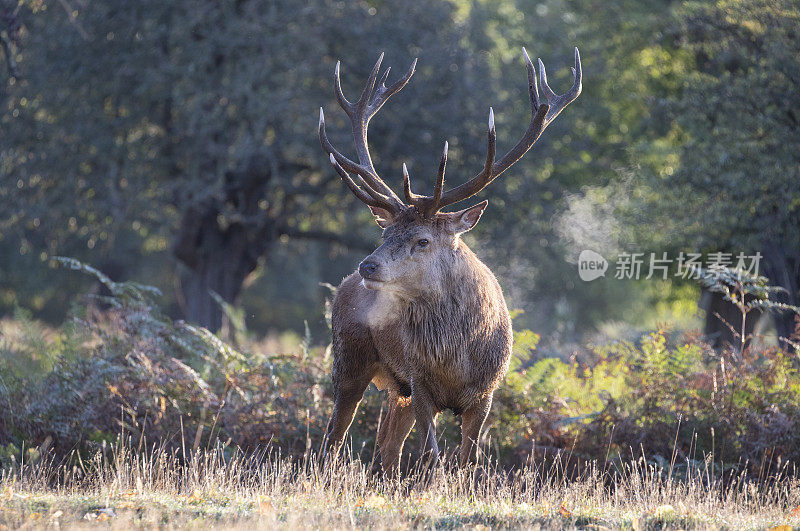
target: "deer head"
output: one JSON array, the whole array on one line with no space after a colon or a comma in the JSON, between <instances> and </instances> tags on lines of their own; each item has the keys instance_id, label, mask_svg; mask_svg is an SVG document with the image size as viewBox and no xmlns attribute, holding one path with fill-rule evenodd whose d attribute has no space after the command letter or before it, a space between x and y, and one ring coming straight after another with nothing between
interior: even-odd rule
<instances>
[{"instance_id":1,"label":"deer head","mask_svg":"<svg viewBox=\"0 0 800 531\"><path fill-rule=\"evenodd\" d=\"M545 129L565 107L577 98L581 91L582 72L579 51L575 49L573 86L564 95L558 95L548 86L544 64L539 60L539 81L544 96L540 98L536 71L527 51L522 48L527 69L531 114L529 126L520 140L500 159L496 160L496 137L493 110L489 108L488 145L484 168L469 181L444 192L444 181L448 147L445 143L432 196L418 195L412 191L408 169L403 165L404 193L405 201L401 200L376 172L368 149L367 134L369 121L390 97L402 89L414 74L417 59L413 61L406 74L390 86L385 85L391 68L386 69L376 87L383 55L379 57L358 100L352 103L346 99L341 89L339 61L334 71L334 87L337 100L351 121L354 144L358 162L347 158L333 146L326 135L324 113L320 107L319 138L333 165L343 181L357 198L369 206L383 232L384 243L360 263L359 272L367 288L388 290L411 297L418 295L419 290L440 286L447 278L446 272L453 267L453 251L457 248L460 235L475 226L488 203L484 201L474 206L455 212L442 212L442 209L475 195L520 159L537 141Z\"/></svg>"}]
</instances>

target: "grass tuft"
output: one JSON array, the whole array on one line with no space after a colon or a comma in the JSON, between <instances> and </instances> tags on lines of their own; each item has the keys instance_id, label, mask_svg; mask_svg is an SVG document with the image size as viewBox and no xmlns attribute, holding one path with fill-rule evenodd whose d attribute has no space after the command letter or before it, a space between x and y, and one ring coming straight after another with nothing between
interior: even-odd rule
<instances>
[{"instance_id":1,"label":"grass tuft","mask_svg":"<svg viewBox=\"0 0 800 531\"><path fill-rule=\"evenodd\" d=\"M58 525L82 527L102 523L113 528L164 526L222 525L235 528L257 528L277 526L341 528L347 527L398 528L506 527L675 529L696 528L763 528L800 525L800 480L790 479L763 483L759 489L750 481L720 481L702 473L678 480L663 470L639 460L626 465L626 473L609 474L595 463L577 478L565 480L562 463L537 463L506 473L487 462L470 471L445 463L424 478L417 472L395 481L373 472L367 463L340 459L323 470L312 453L300 460L282 457L278 449L267 447L248 455L220 447L188 453L186 459L164 445L155 445L139 453L120 438L117 443L89 460L70 465L46 458L5 468L0 477L0 524L10 528Z\"/></svg>"}]
</instances>

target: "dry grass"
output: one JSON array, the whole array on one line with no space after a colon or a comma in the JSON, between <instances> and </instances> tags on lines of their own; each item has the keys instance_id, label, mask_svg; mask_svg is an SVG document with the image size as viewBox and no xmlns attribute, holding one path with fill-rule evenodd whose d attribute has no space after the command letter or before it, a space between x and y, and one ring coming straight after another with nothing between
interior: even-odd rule
<instances>
[{"instance_id":1,"label":"dry grass","mask_svg":"<svg viewBox=\"0 0 800 531\"><path fill-rule=\"evenodd\" d=\"M538 528L765 528L800 525L800 481L776 477L758 487L740 477L724 485L707 467L679 480L668 471L645 463L644 459L627 464L613 476L599 466L591 466L577 479L565 480L561 472L565 467L558 457L547 465L535 463L512 474L484 466L473 474L444 464L425 482L415 473L397 483L372 473L369 462L341 461L321 472L312 455L299 462L283 458L277 450L246 456L231 448L197 452L183 464L182 451L170 452L159 447L132 453L125 444L100 452L89 462L74 457L75 464L65 465L45 459L33 464L20 463L4 470L0 479L0 525L11 528L57 526L66 527L195 527L222 526L229 528L300 527L330 528L507 527Z\"/></svg>"}]
</instances>

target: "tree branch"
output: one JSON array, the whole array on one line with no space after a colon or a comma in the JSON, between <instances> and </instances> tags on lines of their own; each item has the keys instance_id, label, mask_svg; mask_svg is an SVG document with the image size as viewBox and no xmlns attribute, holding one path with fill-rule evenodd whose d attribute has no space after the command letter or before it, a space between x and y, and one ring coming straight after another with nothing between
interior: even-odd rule
<instances>
[{"instance_id":1,"label":"tree branch","mask_svg":"<svg viewBox=\"0 0 800 531\"><path fill-rule=\"evenodd\" d=\"M294 238L336 243L352 250L357 250L369 252L374 251L374 246L360 238L343 235L328 231L320 230L300 230L290 227L282 226L279 230L279 234L288 236Z\"/></svg>"},{"instance_id":2,"label":"tree branch","mask_svg":"<svg viewBox=\"0 0 800 531\"><path fill-rule=\"evenodd\" d=\"M306 183L293 187L287 188L285 191L286 196L289 197L304 195L320 195L320 192L337 178L339 176L333 172L327 172L331 175L326 176L319 182L315 184L310 184Z\"/></svg>"},{"instance_id":3,"label":"tree branch","mask_svg":"<svg viewBox=\"0 0 800 531\"><path fill-rule=\"evenodd\" d=\"M75 14L76 12L69 3L65 0L59 0L59 2L66 13L70 22L76 29L81 36L85 41L90 41L91 37L80 24Z\"/></svg>"},{"instance_id":4,"label":"tree branch","mask_svg":"<svg viewBox=\"0 0 800 531\"><path fill-rule=\"evenodd\" d=\"M14 58L10 39L6 32L0 32L0 43L4 52L7 61L9 76L15 78L20 78L17 64Z\"/></svg>"}]
</instances>

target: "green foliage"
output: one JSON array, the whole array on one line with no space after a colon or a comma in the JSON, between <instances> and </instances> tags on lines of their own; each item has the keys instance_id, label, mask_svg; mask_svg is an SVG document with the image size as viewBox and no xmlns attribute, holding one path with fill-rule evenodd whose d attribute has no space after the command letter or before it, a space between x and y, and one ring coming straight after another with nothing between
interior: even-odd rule
<instances>
[{"instance_id":1,"label":"green foliage","mask_svg":"<svg viewBox=\"0 0 800 531\"><path fill-rule=\"evenodd\" d=\"M543 331L544 344L574 343L611 320L648 327L671 314L693 315L698 292L670 281L633 286L615 282L578 282L570 264L582 248L621 250L635 244L639 250L763 251L767 275L789 291L779 302L798 305L798 197L797 29L800 11L793 0L662 1L528 0L378 3L316 0L301 9L287 0L264 6L258 2L99 2L64 11L62 3L37 1L15 5L13 19L4 19L19 72L0 91L0 311L23 307L51 323L61 322L68 300L67 282L47 267L53 255L66 254L99 264L115 279L143 279L164 289L165 311L174 316L187 312L187 295L208 291L186 287L188 268L176 269L173 255L185 222L204 218L209 225L181 240L200 247L197 236L240 229L247 234L247 283L242 301L212 286L228 305L244 305L248 327L260 333L273 328L302 330L304 318L317 336L325 329L322 317L311 318L324 297L318 281L336 284L348 272L378 236L364 207L356 204L331 171L315 137L317 107L327 108L334 142L348 152L348 128L330 89L334 60L341 58L345 93L354 95L380 49L397 71L419 54L419 67L413 82L375 118L370 137L376 164L391 184L398 185L401 161L421 176L434 167L442 140L450 141L452 183L461 182L480 168L485 147L486 106L494 106L501 153L524 130L528 117L521 46L544 59L554 88L567 86L572 45L581 48L585 73L583 95L547 131L531 153L488 189L492 211L467 238L497 274L513 306L527 309L517 323ZM224 237L186 254L227 259L221 272L234 270L234 253L220 252ZM315 234L326 242L303 243Z\"/></svg>"},{"instance_id":2,"label":"green foliage","mask_svg":"<svg viewBox=\"0 0 800 531\"><path fill-rule=\"evenodd\" d=\"M682 462L712 455L727 464L739 460L741 465L769 458L796 461L799 457L796 419L800 408L800 377L797 359L775 348L748 352L747 356L736 356L733 352L719 354L695 339L685 338L679 343L671 345L662 331L643 339L638 348L629 345L614 346L603 351L601 358L617 365L621 372L625 366L624 394L607 402L594 421L587 426L578 442L591 448L605 440L612 452L622 456L641 445L648 452L669 460L676 452Z\"/></svg>"},{"instance_id":3,"label":"green foliage","mask_svg":"<svg viewBox=\"0 0 800 531\"><path fill-rule=\"evenodd\" d=\"M52 255L65 254L101 263L114 279L144 278L166 287L182 276L181 310L196 321L204 303L218 314L210 289L235 306L245 276L276 268L265 283L283 307L296 306L300 289L305 312L276 311L272 304L263 312L271 326L301 328L302 317L322 299L316 284L321 279L338 282L355 259L315 273L298 250L305 240L320 240L318 262L341 258L343 245L363 249L378 237L367 210L340 184L316 138L317 108L336 106L331 77L337 58L342 60L344 91L352 97L382 50L396 77L417 54L423 59L411 86L384 108L372 125L371 142L376 164L388 174L404 160L413 171L437 156L440 143L451 136L453 123L471 123L471 113L480 102L480 124L485 123L484 86L468 81L487 77L481 45L460 27L453 4L416 1L377 8L370 3L315 0L299 10L295 2L161 2L112 1L86 4L70 14L55 2L38 11L22 7L16 11L22 29L17 47L21 77L9 83L0 108L0 267L10 274L0 276L0 308L16 304L47 313L54 323L63 317L64 292L45 266ZM343 112L329 112L332 141L346 154L350 141ZM292 269L318 275L305 284L296 274L288 287L281 282ZM282 244L298 240L291 255ZM169 254L187 267L176 270ZM421 113L426 118L421 130L417 122Z\"/></svg>"},{"instance_id":4,"label":"green foliage","mask_svg":"<svg viewBox=\"0 0 800 531\"><path fill-rule=\"evenodd\" d=\"M577 251L590 247L609 257L621 251L722 252L763 255L761 272L788 291L777 301L796 306L800 300L799 209L800 193L800 138L798 124L798 69L800 8L795 0L726 0L707 2L692 1L663 3L664 11L641 28L650 34L631 41L629 28L611 37L612 56L623 62L601 71L617 81L597 87L615 102L607 105L616 110L617 125L628 130L627 159L607 183L593 182L579 194L568 199L561 232L575 243ZM603 290L614 300L626 300L619 307L628 310L647 289L639 286L617 294L614 282L591 289ZM775 316L779 336L791 335L791 318ZM607 311L604 305L591 306L599 312ZM663 294L653 302L663 302Z\"/></svg>"},{"instance_id":5,"label":"green foliage","mask_svg":"<svg viewBox=\"0 0 800 531\"><path fill-rule=\"evenodd\" d=\"M53 366L42 374L21 376L3 370L4 385L0 387L0 401L10 404L0 415L0 441L11 441L19 447L23 442L40 444L52 436L57 452L66 452L73 448L91 448L124 432L139 441L174 441L196 448L217 439L252 448L271 439L288 451L303 451L309 414L322 418L322 387L328 370L320 356L283 355L245 356L204 329L164 318L151 298L157 291L134 283L113 283L98 271L75 260L61 259L62 264L92 275L103 281L112 293L109 297L89 297L56 340L25 336L19 337L16 349L46 343L53 357ZM76 327L82 330L83 341L60 340Z\"/></svg>"},{"instance_id":6,"label":"green foliage","mask_svg":"<svg viewBox=\"0 0 800 531\"><path fill-rule=\"evenodd\" d=\"M771 286L767 277L752 275L739 269L734 269L726 267L718 267L711 270L700 270L699 282L712 292L721 293L724 299L736 306L741 316L740 323L723 323L734 332L734 336L739 338L739 351L743 353L747 345L754 337L753 333L747 334L747 320L759 317L763 311L775 314L786 314L790 317L800 315L800 307L775 300L776 295L783 294L791 296L788 290L780 286ZM781 346L792 346L796 352L800 353L800 346L789 338L779 335L778 339Z\"/></svg>"},{"instance_id":7,"label":"green foliage","mask_svg":"<svg viewBox=\"0 0 800 531\"><path fill-rule=\"evenodd\" d=\"M119 306L125 304L140 304L147 305L153 298L161 295L161 291L154 287L130 281L124 282L114 282L105 274L93 267L69 257L54 256L52 260L56 263L73 270L82 272L97 279L102 285L108 289L112 297L102 299L106 302Z\"/></svg>"},{"instance_id":8,"label":"green foliage","mask_svg":"<svg viewBox=\"0 0 800 531\"><path fill-rule=\"evenodd\" d=\"M762 459L798 462L799 455L800 374L797 358L774 348L749 352L745 357L717 353L703 343L690 337L674 343L662 330L643 337L639 343L621 342L594 348L598 359L588 364L568 363L553 359L543 359L510 373L498 393L494 413L503 448L512 449L523 459L527 453L551 449L571 449L585 459L625 459L643 448L649 459L669 461L673 455L678 455L680 464L709 456L729 464L760 463Z\"/></svg>"},{"instance_id":9,"label":"green foliage","mask_svg":"<svg viewBox=\"0 0 800 531\"><path fill-rule=\"evenodd\" d=\"M730 301L744 314L756 309L765 311L784 312L789 311L800 314L800 307L779 302L769 298L774 294L788 292L784 287L770 285L768 278L761 276L755 276L740 270L725 267L712 270L701 270L700 283L711 291L722 293L725 300Z\"/></svg>"},{"instance_id":10,"label":"green foliage","mask_svg":"<svg viewBox=\"0 0 800 531\"><path fill-rule=\"evenodd\" d=\"M31 312L18 307L13 314L13 320L5 320L0 323L0 365L0 371L4 374L10 374L16 376L46 371L50 368L52 359L49 354L48 344L44 339L45 331L43 326L32 319Z\"/></svg>"},{"instance_id":11,"label":"green foliage","mask_svg":"<svg viewBox=\"0 0 800 531\"><path fill-rule=\"evenodd\" d=\"M796 111L800 103L796 83L800 67L795 59L800 53L800 10L793 0L739 0L710 3L690 3L680 11L682 39L696 58L696 69L686 76L682 92L673 100L678 125L687 133L688 141L682 146L680 170L668 181L672 192L665 207L680 199L683 209L690 209L697 223L687 228L694 237L717 246L724 240L738 247L759 248L765 239L781 241L786 245L799 239L800 176L798 168L800 141Z\"/></svg>"},{"instance_id":12,"label":"green foliage","mask_svg":"<svg viewBox=\"0 0 800 531\"><path fill-rule=\"evenodd\" d=\"M74 260L62 259L60 263L105 281L112 296L86 298L62 331L21 335L6 347L21 353L44 344L52 364L27 375L0 366L0 404L0 435L3 459L20 458L21 447L41 450L52 445L60 453L99 448L123 434L136 444L164 443L177 450L205 448L217 441L250 450L272 441L286 455L301 456L321 442L330 408L328 393L330 365L329 351L309 347L308 339L291 354L268 354L256 344L243 342L248 354L229 345L205 329L165 318L152 300L155 290L134 284L110 282L98 271ZM800 461L800 359L778 349L749 347L744 352L717 352L694 336L675 337L660 329L635 342L623 341L593 347L594 356L585 362L537 356L538 333L517 330L509 373L496 394L487 432L491 447L505 465L525 463L533 453L570 450L583 459L622 459L641 448L658 463L678 455L682 464L709 457L727 464L759 463L763 460ZM370 388L351 429L353 453L371 458L383 396ZM441 425L445 448L454 449L460 440L455 419L444 414Z\"/></svg>"},{"instance_id":13,"label":"green foliage","mask_svg":"<svg viewBox=\"0 0 800 531\"><path fill-rule=\"evenodd\" d=\"M204 240L201 236L239 228L247 233L252 270L243 299L249 327L261 333L273 328L301 330L305 318L315 333L323 331L322 319L308 319L323 298L318 281L337 284L363 254L360 249L345 256L340 241L351 247L368 247L379 237L367 211L339 184L316 140L316 108L325 106L334 142L348 153L348 128L334 101L330 79L336 59L341 59L345 94L353 97L381 49L397 75L415 55L421 59L413 82L372 120L370 139L376 164L391 185L398 185L402 161L424 182L436 165L442 141L450 141L449 182L461 183L483 166L487 106L495 107L500 153L511 147L526 128L529 115L521 47L544 60L556 91L569 85L572 46L580 47L584 63L584 93L547 131L534 150L487 190L491 212L467 238L497 274L513 306L527 309L519 323L547 332L546 342L573 341L602 321L623 318L626 306L612 302L638 295L607 284L578 282L569 262L574 258L551 223L572 193L616 179L615 168L631 166L630 144L650 140L650 124L662 123L663 111L652 100L679 89L683 62L662 30L671 19L670 4L658 1L528 0L377 3L316 0L299 9L295 2L174 2L127 2L116 0L83 5L68 13L59 2L25 2L16 14L20 29L15 49L21 76L4 86L0 143L0 309L24 306L53 324L62 321L68 298L67 282L47 268L51 255L70 255L101 265L114 280L139 279L161 287L168 298L163 307L173 316L187 312L187 297L207 290L187 288L187 268L175 270L173 257L178 241L189 242L193 255L227 258L223 273L235 269L234 256L217 248L230 239ZM181 239L180 232L202 217L208 229ZM303 243L314 234L331 238L325 243ZM228 304L241 302L211 286Z\"/></svg>"}]
</instances>

